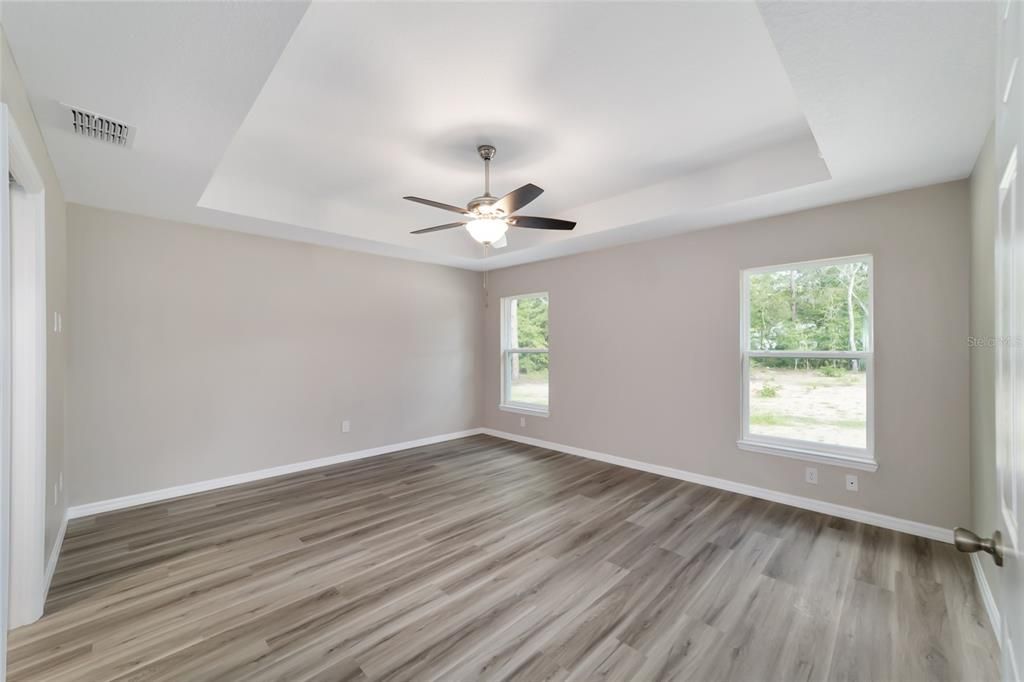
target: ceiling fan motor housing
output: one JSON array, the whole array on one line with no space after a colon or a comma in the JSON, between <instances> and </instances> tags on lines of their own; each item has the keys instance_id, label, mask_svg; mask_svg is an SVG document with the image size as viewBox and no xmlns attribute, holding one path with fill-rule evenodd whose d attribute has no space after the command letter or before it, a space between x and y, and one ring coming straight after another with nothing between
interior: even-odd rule
<instances>
[{"instance_id":1,"label":"ceiling fan motor housing","mask_svg":"<svg viewBox=\"0 0 1024 682\"><path fill-rule=\"evenodd\" d=\"M484 194L473 199L467 204L467 210L483 215L494 215L496 218L504 213L499 209L495 209L491 210L488 208L496 202L498 198L488 194Z\"/></svg>"}]
</instances>

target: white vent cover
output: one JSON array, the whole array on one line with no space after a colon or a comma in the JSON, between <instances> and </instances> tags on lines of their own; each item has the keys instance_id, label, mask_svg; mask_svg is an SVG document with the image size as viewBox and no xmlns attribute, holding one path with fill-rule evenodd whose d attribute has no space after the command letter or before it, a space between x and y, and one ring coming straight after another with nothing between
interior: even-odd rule
<instances>
[{"instance_id":1,"label":"white vent cover","mask_svg":"<svg viewBox=\"0 0 1024 682\"><path fill-rule=\"evenodd\" d=\"M119 121L75 107L63 104L68 113L65 114L68 127L74 134L93 139L120 147L129 148L134 138L135 128Z\"/></svg>"}]
</instances>

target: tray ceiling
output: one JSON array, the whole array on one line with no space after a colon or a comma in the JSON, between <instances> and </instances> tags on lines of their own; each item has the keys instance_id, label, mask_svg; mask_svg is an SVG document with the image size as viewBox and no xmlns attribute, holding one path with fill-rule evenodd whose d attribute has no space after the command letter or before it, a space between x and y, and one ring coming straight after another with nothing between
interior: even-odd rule
<instances>
[{"instance_id":1,"label":"tray ceiling","mask_svg":"<svg viewBox=\"0 0 1024 682\"><path fill-rule=\"evenodd\" d=\"M177 220L478 269L485 269L963 177L968 174L991 120L992 8L986 3L480 3L6 3L2 20L69 201ZM578 220L575 232L558 234L512 229L506 249L487 251L461 230L413 237L410 230L448 221L443 213L400 200L408 193L462 205L482 191L482 167L474 148L483 142L497 146L491 181L497 194L531 181L547 190L527 213ZM109 148L66 132L60 102L134 125L137 132L131 150Z\"/></svg>"}]
</instances>

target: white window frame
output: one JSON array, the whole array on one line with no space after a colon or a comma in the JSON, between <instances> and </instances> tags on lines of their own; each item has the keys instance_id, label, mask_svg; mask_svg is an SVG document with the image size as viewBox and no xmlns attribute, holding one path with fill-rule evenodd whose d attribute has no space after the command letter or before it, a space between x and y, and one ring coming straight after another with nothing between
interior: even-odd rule
<instances>
[{"instance_id":1,"label":"white window frame","mask_svg":"<svg viewBox=\"0 0 1024 682\"><path fill-rule=\"evenodd\" d=\"M874 263L870 253L852 256L805 261L743 269L740 274L741 305L740 330L741 396L742 403L740 436L736 445L743 450L868 471L875 471L879 468L875 457L874 380ZM868 262L868 348L863 351L751 351L749 347L750 314L749 303L749 285L751 275L782 270L805 270L846 264L855 262ZM858 359L864 364L866 377L866 448L856 448L750 433L750 420L749 371L751 358L803 358Z\"/></svg>"},{"instance_id":2,"label":"white window frame","mask_svg":"<svg viewBox=\"0 0 1024 682\"><path fill-rule=\"evenodd\" d=\"M510 412L545 417L549 416L550 404L550 391L548 401L548 406L543 408L533 404L516 402L509 398L511 388L510 359L513 354L537 354L541 353L549 355L549 392L550 390L550 337L549 348L524 348L512 347L509 333L511 314L511 304L512 300L541 297L546 297L548 301L549 327L550 334L550 295L546 292L534 292L507 296L501 298L501 318L500 322L501 332L501 372L499 409Z\"/></svg>"}]
</instances>

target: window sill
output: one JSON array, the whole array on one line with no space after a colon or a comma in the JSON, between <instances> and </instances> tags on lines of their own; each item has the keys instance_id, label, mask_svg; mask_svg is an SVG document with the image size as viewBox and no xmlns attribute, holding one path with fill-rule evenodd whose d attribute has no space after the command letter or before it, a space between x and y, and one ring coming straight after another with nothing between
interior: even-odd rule
<instances>
[{"instance_id":1,"label":"window sill","mask_svg":"<svg viewBox=\"0 0 1024 682\"><path fill-rule=\"evenodd\" d=\"M549 415L549 410L525 406L504 404L500 404L499 409L503 411L527 415L531 416L547 418Z\"/></svg>"},{"instance_id":2,"label":"window sill","mask_svg":"<svg viewBox=\"0 0 1024 682\"><path fill-rule=\"evenodd\" d=\"M845 455L759 442L746 440L737 440L737 447L742 450L825 464L866 471L877 471L878 463L873 460Z\"/></svg>"}]
</instances>

